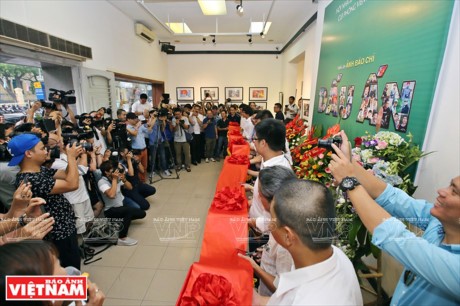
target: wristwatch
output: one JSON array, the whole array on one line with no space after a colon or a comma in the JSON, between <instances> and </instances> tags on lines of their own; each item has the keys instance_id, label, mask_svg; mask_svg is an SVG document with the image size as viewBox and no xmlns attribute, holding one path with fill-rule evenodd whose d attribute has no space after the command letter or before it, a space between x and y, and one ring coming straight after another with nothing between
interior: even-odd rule
<instances>
[{"instance_id":1,"label":"wristwatch","mask_svg":"<svg viewBox=\"0 0 460 306\"><path fill-rule=\"evenodd\" d=\"M348 176L344 178L340 184L340 189L345 192L346 191L353 190L355 187L360 185L359 181L354 177L348 177Z\"/></svg>"}]
</instances>

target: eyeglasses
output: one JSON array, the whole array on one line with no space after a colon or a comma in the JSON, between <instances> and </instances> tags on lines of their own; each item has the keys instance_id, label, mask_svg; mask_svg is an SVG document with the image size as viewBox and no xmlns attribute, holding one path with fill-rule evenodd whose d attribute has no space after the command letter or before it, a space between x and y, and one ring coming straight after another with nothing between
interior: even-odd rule
<instances>
[{"instance_id":1,"label":"eyeglasses","mask_svg":"<svg viewBox=\"0 0 460 306\"><path fill-rule=\"evenodd\" d=\"M417 276L415 273L409 270L406 270L404 273L403 281L406 286L410 286L413 283Z\"/></svg>"}]
</instances>

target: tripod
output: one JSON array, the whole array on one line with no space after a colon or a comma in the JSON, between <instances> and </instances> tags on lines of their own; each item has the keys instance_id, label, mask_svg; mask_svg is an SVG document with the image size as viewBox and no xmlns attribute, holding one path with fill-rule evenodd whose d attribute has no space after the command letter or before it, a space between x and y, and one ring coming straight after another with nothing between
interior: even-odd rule
<instances>
[{"instance_id":1,"label":"tripod","mask_svg":"<svg viewBox=\"0 0 460 306\"><path fill-rule=\"evenodd\" d=\"M160 181L164 179L179 179L179 173L177 169L171 149L168 142L167 148L169 153L170 158L169 163L173 166L176 176L172 177L163 176L161 172L161 165L159 168L158 175L158 179L153 180L153 176L155 172L155 168L158 152L160 141L163 137L165 143L167 142L166 137L164 130L164 123L155 123L154 129L158 129L156 142L153 149L154 153L151 159L151 169L149 173L149 178L150 184Z\"/></svg>"}]
</instances>

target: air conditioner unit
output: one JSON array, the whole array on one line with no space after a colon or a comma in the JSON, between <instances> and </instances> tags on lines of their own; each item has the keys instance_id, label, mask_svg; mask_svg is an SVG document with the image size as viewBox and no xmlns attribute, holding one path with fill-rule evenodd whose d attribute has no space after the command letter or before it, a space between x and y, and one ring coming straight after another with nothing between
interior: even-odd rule
<instances>
[{"instance_id":1,"label":"air conditioner unit","mask_svg":"<svg viewBox=\"0 0 460 306\"><path fill-rule=\"evenodd\" d=\"M136 35L137 35L145 40L150 43L151 43L155 40L156 36L155 33L144 25L140 23L136 23L135 26Z\"/></svg>"}]
</instances>

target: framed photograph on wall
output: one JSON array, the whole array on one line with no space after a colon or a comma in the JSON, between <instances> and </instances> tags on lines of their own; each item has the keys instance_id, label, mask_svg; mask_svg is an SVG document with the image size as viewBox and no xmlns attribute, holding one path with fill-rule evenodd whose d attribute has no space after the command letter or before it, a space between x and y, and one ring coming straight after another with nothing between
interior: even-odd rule
<instances>
[{"instance_id":1,"label":"framed photograph on wall","mask_svg":"<svg viewBox=\"0 0 460 306\"><path fill-rule=\"evenodd\" d=\"M217 87L202 87L200 88L201 94L201 101L205 101L204 100L206 97L208 93L214 102L219 100L219 88Z\"/></svg>"},{"instance_id":2,"label":"framed photograph on wall","mask_svg":"<svg viewBox=\"0 0 460 306\"><path fill-rule=\"evenodd\" d=\"M306 120L307 120L309 116L310 100L311 99L302 99L301 117Z\"/></svg>"},{"instance_id":3,"label":"framed photograph on wall","mask_svg":"<svg viewBox=\"0 0 460 306\"><path fill-rule=\"evenodd\" d=\"M256 109L259 110L266 110L267 108L267 102L254 102L256 105Z\"/></svg>"},{"instance_id":4,"label":"framed photograph on wall","mask_svg":"<svg viewBox=\"0 0 460 306\"><path fill-rule=\"evenodd\" d=\"M243 99L243 87L225 87L225 99L226 101L229 97L232 101L242 101Z\"/></svg>"},{"instance_id":5,"label":"framed photograph on wall","mask_svg":"<svg viewBox=\"0 0 460 306\"><path fill-rule=\"evenodd\" d=\"M194 88L192 87L176 87L176 100L179 101L194 101Z\"/></svg>"},{"instance_id":6,"label":"framed photograph on wall","mask_svg":"<svg viewBox=\"0 0 460 306\"><path fill-rule=\"evenodd\" d=\"M279 92L279 100L278 102L282 105L282 109L284 105L284 96L283 92Z\"/></svg>"},{"instance_id":7,"label":"framed photograph on wall","mask_svg":"<svg viewBox=\"0 0 460 306\"><path fill-rule=\"evenodd\" d=\"M266 87L250 87L249 90L249 101L267 101L268 97L268 88Z\"/></svg>"}]
</instances>

